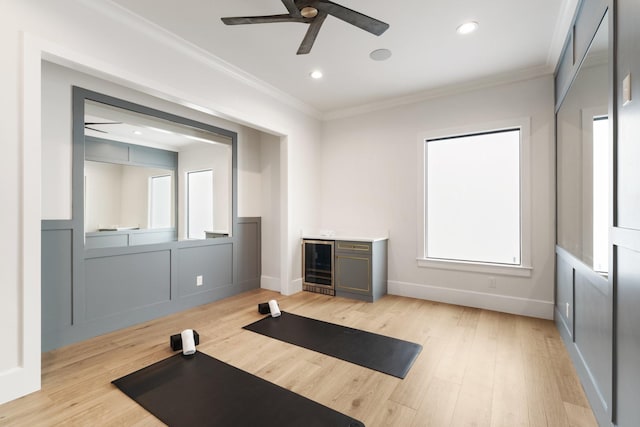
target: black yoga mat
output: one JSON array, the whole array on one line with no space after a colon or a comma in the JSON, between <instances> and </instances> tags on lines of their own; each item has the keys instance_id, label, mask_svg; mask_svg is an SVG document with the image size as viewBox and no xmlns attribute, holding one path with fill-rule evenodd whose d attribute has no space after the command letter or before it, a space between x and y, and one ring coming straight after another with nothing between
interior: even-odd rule
<instances>
[{"instance_id":1,"label":"black yoga mat","mask_svg":"<svg viewBox=\"0 0 640 427\"><path fill-rule=\"evenodd\" d=\"M364 427L363 423L313 401L197 351L192 357L185 357L181 353L113 381L118 388L159 419L170 426L271 427L327 426L346 427Z\"/></svg>"},{"instance_id":2,"label":"black yoga mat","mask_svg":"<svg viewBox=\"0 0 640 427\"><path fill-rule=\"evenodd\" d=\"M312 350L400 378L404 378L422 349L422 345L398 339L292 314L283 312L280 317L266 317L243 328L245 329L292 344Z\"/></svg>"}]
</instances>

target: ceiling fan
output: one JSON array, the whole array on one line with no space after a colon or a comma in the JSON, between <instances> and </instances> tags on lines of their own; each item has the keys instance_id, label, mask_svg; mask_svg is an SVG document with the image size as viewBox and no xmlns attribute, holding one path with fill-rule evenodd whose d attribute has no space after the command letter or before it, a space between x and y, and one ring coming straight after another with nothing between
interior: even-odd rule
<instances>
[{"instance_id":1,"label":"ceiling fan","mask_svg":"<svg viewBox=\"0 0 640 427\"><path fill-rule=\"evenodd\" d=\"M310 24L306 34L297 52L298 55L309 53L323 23L327 16L331 15L375 35L379 36L389 28L388 24L328 0L281 0L289 13L276 15L240 17L225 17L220 19L227 25L256 24L263 23L286 22L293 22Z\"/></svg>"}]
</instances>

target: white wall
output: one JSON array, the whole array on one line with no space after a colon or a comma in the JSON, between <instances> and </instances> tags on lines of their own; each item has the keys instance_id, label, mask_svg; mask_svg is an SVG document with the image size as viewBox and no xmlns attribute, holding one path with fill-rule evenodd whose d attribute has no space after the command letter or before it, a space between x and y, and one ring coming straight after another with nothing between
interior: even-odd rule
<instances>
[{"instance_id":1,"label":"white wall","mask_svg":"<svg viewBox=\"0 0 640 427\"><path fill-rule=\"evenodd\" d=\"M592 64L585 62L558 112L558 215L557 222L558 244L589 265L593 265L593 152L592 117L608 113L608 66L607 62ZM582 123L587 115L592 116L588 123Z\"/></svg>"},{"instance_id":2,"label":"white wall","mask_svg":"<svg viewBox=\"0 0 640 427\"><path fill-rule=\"evenodd\" d=\"M107 1L85 0L4 0L0 17L0 48L4 55L0 67L0 112L4 120L0 129L3 151L0 162L2 209L0 217L5 229L0 246L0 330L6 350L0 353L0 403L37 389L40 384L40 219L70 219L70 176L65 174L71 163L68 139L59 135L67 131L68 121L57 122L53 134L42 132L48 139L41 144L41 102L45 94L41 93L41 59L46 59L176 103L175 110L184 110L180 105L194 107L194 117L218 123L211 115L226 119L224 126L241 134L243 124L280 136L280 179L282 195L280 208L279 263L280 290L288 294L299 285L299 230L317 226L310 195L304 189L315 185L320 124L311 110L274 89L264 86L250 77L224 67L218 60L193 47L185 47L171 36L128 14ZM42 172L56 180L50 193L49 181L41 182ZM65 110L70 105L54 103L54 109ZM46 167L41 170L40 159L45 159ZM124 97L117 90L109 95ZM240 215L255 214L239 210ZM53 144L63 145L59 151ZM295 199L295 208L288 204ZM41 208L41 197L46 206Z\"/></svg>"},{"instance_id":3,"label":"white wall","mask_svg":"<svg viewBox=\"0 0 640 427\"><path fill-rule=\"evenodd\" d=\"M280 249L277 237L281 233L280 214L281 199L280 176L280 138L270 135L261 132L260 145L260 153L261 197L260 202L262 214L262 255L261 266L262 272L261 287L274 290L279 290L280 274Z\"/></svg>"},{"instance_id":4,"label":"white wall","mask_svg":"<svg viewBox=\"0 0 640 427\"><path fill-rule=\"evenodd\" d=\"M174 175L171 170L97 162L85 162L85 181L86 185L85 204L85 232L95 232L100 228L114 225L131 227L148 228L149 214L148 201L149 177L168 174ZM172 202L175 195L171 192ZM174 216L172 211L172 221Z\"/></svg>"},{"instance_id":5,"label":"white wall","mask_svg":"<svg viewBox=\"0 0 640 427\"><path fill-rule=\"evenodd\" d=\"M91 232L98 231L99 226L107 226L119 224L124 225L121 221L121 197L120 192L122 188L122 165L96 162L87 162L85 166L85 184L86 188L85 203L85 232Z\"/></svg>"},{"instance_id":6,"label":"white wall","mask_svg":"<svg viewBox=\"0 0 640 427\"><path fill-rule=\"evenodd\" d=\"M214 209L213 213L214 219L213 230L230 232L231 226L231 181L232 177L231 162L231 151L230 146L218 144L198 145L179 152L178 160L179 164L178 169L180 187L179 196L179 228L178 233L179 239L187 239L187 226L186 222L187 214L187 181L186 176L187 172L208 169L212 169L213 173L214 195ZM248 191L241 191L242 194L251 193L256 190L252 189ZM241 188L249 190L248 186Z\"/></svg>"},{"instance_id":7,"label":"white wall","mask_svg":"<svg viewBox=\"0 0 640 427\"><path fill-rule=\"evenodd\" d=\"M553 81L551 75L531 80L476 90L423 101L414 104L326 122L323 128L321 177L322 183L321 203L316 204L322 211L321 228L364 233L381 230L389 230L389 288L392 293L551 318L553 311L554 287L554 168L554 142ZM417 267L418 196L417 143L421 135L441 129L472 126L525 117L531 117L532 225L532 257L533 271L531 278ZM489 276L496 276L496 289L489 288Z\"/></svg>"},{"instance_id":8,"label":"white wall","mask_svg":"<svg viewBox=\"0 0 640 427\"><path fill-rule=\"evenodd\" d=\"M243 188L252 189L252 192L244 191L240 193L238 200L239 209L243 212L242 216L251 217L261 216L261 209L262 179L260 171L261 153L261 137L262 133L248 128L244 139L238 141L238 185Z\"/></svg>"},{"instance_id":9,"label":"white wall","mask_svg":"<svg viewBox=\"0 0 640 427\"><path fill-rule=\"evenodd\" d=\"M300 234L302 229L389 230L389 278L392 292L477 305L494 301L509 307L520 304L523 312L553 305L554 181L552 77L474 91L330 122L323 127L309 109L241 74L222 68L215 59L194 48L184 48L175 39L134 18L105 0L4 0L0 17L0 48L4 55L0 67L0 113L4 119L0 134L4 150L0 158L2 210L0 220L6 226L0 248L0 331L6 350L0 353L0 403L37 389L40 381L40 219L68 219L70 215L70 154L67 121L53 119L41 141L40 126L53 118L40 116L41 100L49 96L41 92L40 65L43 58L179 104L166 104L166 110L180 115L188 105L193 117L243 134L246 125L277 136L259 136L260 153L240 154L239 215L261 215L278 236L263 234L263 254L272 248L274 257L263 261L263 274L276 279L269 284L287 294L300 289ZM416 142L418 135L430 130L531 115L533 188L533 276L529 278L498 277L497 288L489 293L485 275L420 268L416 264ZM53 108L69 112L69 104L54 102ZM112 96L126 97L128 91L113 89ZM54 181L41 180L42 173ZM40 168L41 153L46 165Z\"/></svg>"}]
</instances>

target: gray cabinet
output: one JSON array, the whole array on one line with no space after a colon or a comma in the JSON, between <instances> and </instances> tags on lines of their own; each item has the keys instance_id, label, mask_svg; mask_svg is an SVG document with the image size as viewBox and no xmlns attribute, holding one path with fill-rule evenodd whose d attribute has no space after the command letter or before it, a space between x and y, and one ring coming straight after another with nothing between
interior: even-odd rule
<instances>
[{"instance_id":1,"label":"gray cabinet","mask_svg":"<svg viewBox=\"0 0 640 427\"><path fill-rule=\"evenodd\" d=\"M379 240L371 242L351 241L343 241L337 240L335 244L335 290L337 296L353 298L371 302L376 300L387 293L387 240Z\"/></svg>"}]
</instances>

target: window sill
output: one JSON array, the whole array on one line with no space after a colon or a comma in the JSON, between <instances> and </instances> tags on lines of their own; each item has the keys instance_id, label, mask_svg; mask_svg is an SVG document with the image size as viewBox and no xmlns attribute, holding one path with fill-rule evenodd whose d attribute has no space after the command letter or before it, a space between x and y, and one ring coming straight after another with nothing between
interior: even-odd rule
<instances>
[{"instance_id":1,"label":"window sill","mask_svg":"<svg viewBox=\"0 0 640 427\"><path fill-rule=\"evenodd\" d=\"M479 263L460 261L452 261L423 258L417 258L418 267L431 268L456 271L471 272L508 276L527 277L531 277L533 268L528 266L524 266L520 265L516 266L503 265L499 264Z\"/></svg>"}]
</instances>

